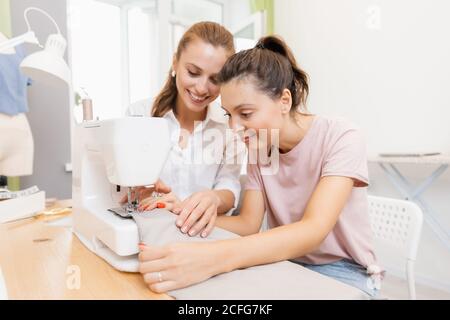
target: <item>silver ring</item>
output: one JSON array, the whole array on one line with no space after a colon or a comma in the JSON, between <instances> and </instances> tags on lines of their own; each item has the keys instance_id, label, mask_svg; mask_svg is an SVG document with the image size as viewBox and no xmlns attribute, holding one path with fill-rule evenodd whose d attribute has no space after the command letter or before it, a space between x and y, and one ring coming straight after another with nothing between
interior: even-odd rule
<instances>
[{"instance_id":1,"label":"silver ring","mask_svg":"<svg viewBox=\"0 0 450 320\"><path fill-rule=\"evenodd\" d=\"M161 272L156 273L158 274L158 281L160 282L164 281L163 280Z\"/></svg>"}]
</instances>

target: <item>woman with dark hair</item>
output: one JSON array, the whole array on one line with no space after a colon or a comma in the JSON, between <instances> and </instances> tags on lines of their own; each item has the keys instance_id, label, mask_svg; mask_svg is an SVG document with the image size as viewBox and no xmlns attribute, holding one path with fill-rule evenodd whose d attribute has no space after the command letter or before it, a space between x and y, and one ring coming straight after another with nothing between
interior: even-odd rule
<instances>
[{"instance_id":1,"label":"woman with dark hair","mask_svg":"<svg viewBox=\"0 0 450 320\"><path fill-rule=\"evenodd\" d=\"M271 36L260 39L255 48L237 53L227 60L218 77L221 87L222 105L228 116L230 125L248 146L249 155L258 154L252 162L250 156L247 171L248 175L240 216L219 217L216 222L217 226L243 236L241 238L204 243L181 243L161 247L141 246L141 272L153 291L163 292L197 283L217 274L252 266L285 260L289 260L358 288L371 296L375 296L379 288L379 282L382 271L377 265L371 241L367 196L368 174L365 143L361 132L353 125L345 120L331 119L308 113L305 104L309 90L307 74L299 68L289 47L278 37ZM259 233L265 212L267 213L269 230ZM262 162L260 155L264 156L270 161Z\"/></svg>"}]
</instances>

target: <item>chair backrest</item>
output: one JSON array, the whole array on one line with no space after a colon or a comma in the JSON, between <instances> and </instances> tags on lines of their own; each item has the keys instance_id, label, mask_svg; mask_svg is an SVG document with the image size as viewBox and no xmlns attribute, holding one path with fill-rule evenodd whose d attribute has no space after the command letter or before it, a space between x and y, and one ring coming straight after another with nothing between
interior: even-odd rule
<instances>
[{"instance_id":1,"label":"chair backrest","mask_svg":"<svg viewBox=\"0 0 450 320\"><path fill-rule=\"evenodd\" d=\"M414 203L410 201L401 200L382 197L368 196L369 206L369 212L373 234L378 243L389 246L391 248L395 248L398 253L403 255L407 260L415 260L420 237L423 219L423 214L421 209Z\"/></svg>"}]
</instances>

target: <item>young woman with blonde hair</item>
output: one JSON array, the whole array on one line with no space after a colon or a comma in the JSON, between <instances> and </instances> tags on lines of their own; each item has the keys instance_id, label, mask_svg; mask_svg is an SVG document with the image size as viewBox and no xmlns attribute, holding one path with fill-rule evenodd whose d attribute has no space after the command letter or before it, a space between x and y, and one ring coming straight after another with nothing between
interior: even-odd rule
<instances>
[{"instance_id":1,"label":"young woman with blonde hair","mask_svg":"<svg viewBox=\"0 0 450 320\"><path fill-rule=\"evenodd\" d=\"M216 78L226 60L235 52L232 34L222 26L213 22L199 22L190 27L182 37L178 45L166 83L154 101L150 109L137 105L131 106L128 115L144 115L165 118L168 122L174 145L156 187L161 196L151 197L152 189L140 188L140 209L150 210L162 204L165 208L179 214L177 224L181 231L192 236L199 234L205 238L212 230L217 215L227 213L237 205L240 192L239 178L241 166L235 140L225 133L229 126L219 106L212 104L219 95L220 88ZM216 139L211 138L212 132Z\"/></svg>"}]
</instances>

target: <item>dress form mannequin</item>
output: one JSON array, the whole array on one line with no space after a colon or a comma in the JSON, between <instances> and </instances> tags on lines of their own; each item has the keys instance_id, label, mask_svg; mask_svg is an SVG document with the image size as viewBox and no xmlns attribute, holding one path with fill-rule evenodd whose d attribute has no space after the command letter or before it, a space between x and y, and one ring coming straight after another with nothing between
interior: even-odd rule
<instances>
[{"instance_id":1,"label":"dress form mannequin","mask_svg":"<svg viewBox=\"0 0 450 320\"><path fill-rule=\"evenodd\" d=\"M12 177L32 175L33 169L34 144L31 129L26 116L23 112L14 116L10 116L0 113L0 175Z\"/></svg>"},{"instance_id":2,"label":"dress form mannequin","mask_svg":"<svg viewBox=\"0 0 450 320\"><path fill-rule=\"evenodd\" d=\"M15 54L16 52L13 46L12 48L10 48L0 53L2 54ZM6 37L1 31L0 33L0 43L4 42L5 41L9 40L8 37Z\"/></svg>"}]
</instances>

